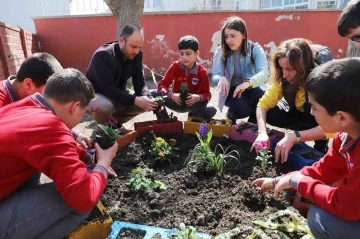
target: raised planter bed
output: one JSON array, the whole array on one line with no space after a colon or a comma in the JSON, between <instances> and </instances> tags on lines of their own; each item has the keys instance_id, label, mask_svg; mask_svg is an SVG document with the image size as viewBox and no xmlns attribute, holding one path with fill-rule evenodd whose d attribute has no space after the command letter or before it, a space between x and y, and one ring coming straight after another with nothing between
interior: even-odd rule
<instances>
[{"instance_id":1,"label":"raised planter bed","mask_svg":"<svg viewBox=\"0 0 360 239\"><path fill-rule=\"evenodd\" d=\"M205 119L198 117L188 117L187 121L184 122L184 133L189 134L194 134L195 136L195 132L198 132L199 128L202 123L207 123L209 127L213 131L213 135L219 137L230 137L231 126L232 124L231 120L223 119Z\"/></svg>"},{"instance_id":2,"label":"raised planter bed","mask_svg":"<svg viewBox=\"0 0 360 239\"><path fill-rule=\"evenodd\" d=\"M109 179L107 187L101 199L114 220L129 223L170 229L179 227L180 222L188 226L194 226L198 232L215 236L237 227L242 228L258 228L250 221L259 220L267 220L270 215L279 210L284 210L293 203L294 191L282 193L279 199L275 199L272 193L261 194L257 189L251 186L252 181L260 177L272 177L288 172L286 166L273 163L263 172L255 157L255 152L249 153L251 144L245 141L235 141L231 139L214 137L211 145L213 149L218 142L225 148L230 145L234 145L240 154L240 164L233 162L228 165L221 179L208 171L199 171L188 173L184 170L184 162L190 152L198 142L196 135L186 134L172 135L171 138L175 139L179 148L177 158L172 159L170 163L156 164L150 152L151 142L154 138L153 134L147 133L139 136L127 146L121 149L118 156L112 163L112 167L119 177ZM132 191L127 186L130 173L133 169L140 166L154 169L154 178L161 181L168 187L164 192L146 191L141 193ZM127 239L134 238L144 238L147 232L138 233L125 230L122 234L116 234L117 238ZM276 231L263 229L269 238L280 238ZM245 230L235 238L247 238L252 234L253 230ZM288 238L302 238L302 233L287 233ZM157 137L162 136L168 141L170 136L157 134Z\"/></svg>"},{"instance_id":3,"label":"raised planter bed","mask_svg":"<svg viewBox=\"0 0 360 239\"><path fill-rule=\"evenodd\" d=\"M184 131L183 127L183 123L182 121L178 121L176 117L175 117L171 119L158 120L139 122L135 122L134 125L135 130L138 132L138 135L142 135L148 132L152 131L156 133L169 133L176 134L183 133Z\"/></svg>"},{"instance_id":4,"label":"raised planter bed","mask_svg":"<svg viewBox=\"0 0 360 239\"><path fill-rule=\"evenodd\" d=\"M93 210L89 215L86 221L80 225L72 232L66 236L66 239L89 239L87 238L96 239L102 239L107 238L111 230L111 226L114 222L103 205L100 200Z\"/></svg>"}]
</instances>

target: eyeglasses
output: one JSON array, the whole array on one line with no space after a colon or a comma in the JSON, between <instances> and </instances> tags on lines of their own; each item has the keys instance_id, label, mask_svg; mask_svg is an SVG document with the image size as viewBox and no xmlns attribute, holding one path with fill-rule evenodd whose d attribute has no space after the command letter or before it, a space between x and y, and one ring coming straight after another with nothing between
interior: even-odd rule
<instances>
[{"instance_id":1,"label":"eyeglasses","mask_svg":"<svg viewBox=\"0 0 360 239\"><path fill-rule=\"evenodd\" d=\"M360 42L360 34L354 36L348 39L351 41L354 42Z\"/></svg>"}]
</instances>

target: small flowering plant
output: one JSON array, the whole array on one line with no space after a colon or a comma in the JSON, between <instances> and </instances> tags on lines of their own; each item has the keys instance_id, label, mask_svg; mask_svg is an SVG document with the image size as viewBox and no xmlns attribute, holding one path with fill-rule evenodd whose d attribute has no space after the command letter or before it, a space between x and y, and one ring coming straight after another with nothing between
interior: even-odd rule
<instances>
[{"instance_id":1,"label":"small flowering plant","mask_svg":"<svg viewBox=\"0 0 360 239\"><path fill-rule=\"evenodd\" d=\"M171 161L172 156L176 156L176 151L179 149L175 147L176 143L176 140L174 139L170 139L169 142L165 142L167 141L161 137L155 137L151 144L151 149L150 151L155 158L155 160L158 160L162 162L166 160Z\"/></svg>"},{"instance_id":2,"label":"small flowering plant","mask_svg":"<svg viewBox=\"0 0 360 239\"><path fill-rule=\"evenodd\" d=\"M223 173L224 169L227 162L232 159L239 161L239 153L235 150L229 150L232 146L232 145L224 149L221 144L217 144L215 148L215 152L211 151L210 145L212 137L212 131L206 123L202 123L199 128L199 133L195 132L200 142L197 144L193 150L191 150L184 164L188 171L191 165L200 166L208 166L212 169L216 171L220 177Z\"/></svg>"},{"instance_id":3,"label":"small flowering plant","mask_svg":"<svg viewBox=\"0 0 360 239\"><path fill-rule=\"evenodd\" d=\"M267 148L268 146L266 141L262 141L258 142L255 142L255 148L259 153L259 154L256 158L260 163L261 167L264 172L266 171L266 167L269 165L271 165L271 162L268 160L273 157L272 156L268 150Z\"/></svg>"},{"instance_id":4,"label":"small flowering plant","mask_svg":"<svg viewBox=\"0 0 360 239\"><path fill-rule=\"evenodd\" d=\"M137 191L153 190L162 191L166 190L166 185L162 182L157 180L153 180L154 176L153 174L153 170L146 167L144 168L138 167L134 169L133 169L131 173L129 181L127 182L127 186L131 188L132 190Z\"/></svg>"}]
</instances>

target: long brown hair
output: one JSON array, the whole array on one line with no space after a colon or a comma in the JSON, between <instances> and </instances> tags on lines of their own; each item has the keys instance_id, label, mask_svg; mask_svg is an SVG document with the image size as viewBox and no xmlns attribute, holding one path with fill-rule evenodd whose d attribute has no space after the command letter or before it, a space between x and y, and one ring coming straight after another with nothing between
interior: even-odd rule
<instances>
[{"instance_id":1,"label":"long brown hair","mask_svg":"<svg viewBox=\"0 0 360 239\"><path fill-rule=\"evenodd\" d=\"M247 28L245 22L242 18L235 16L234 16L227 18L223 23L223 24L221 32L221 42L222 56L224 60L224 69L226 68L227 62L227 58L232 55L232 51L226 42L225 37L225 30L226 28L235 30L240 32L244 37L244 38L241 44L240 53L244 56L248 55L247 54L247 47L248 37Z\"/></svg>"},{"instance_id":2,"label":"long brown hair","mask_svg":"<svg viewBox=\"0 0 360 239\"><path fill-rule=\"evenodd\" d=\"M298 83L298 87L304 87L307 78L310 72L314 67L314 58L315 54L311 47L311 41L301 38L293 38L295 39L290 39L283 42L277 48L271 59L271 74L269 80L269 82L281 84L283 80L283 76L282 69L279 64L279 59L283 57L287 57L291 66L296 70L299 76Z\"/></svg>"}]
</instances>

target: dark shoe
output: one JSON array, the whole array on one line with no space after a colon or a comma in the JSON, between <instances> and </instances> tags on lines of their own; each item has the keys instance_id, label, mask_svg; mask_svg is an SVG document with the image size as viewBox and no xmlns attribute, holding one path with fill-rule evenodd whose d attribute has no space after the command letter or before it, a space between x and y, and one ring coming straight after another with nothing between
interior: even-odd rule
<instances>
[{"instance_id":1,"label":"dark shoe","mask_svg":"<svg viewBox=\"0 0 360 239\"><path fill-rule=\"evenodd\" d=\"M229 112L227 112L226 117L232 121L232 125L236 125L236 121L237 119L231 116L231 112L229 115Z\"/></svg>"}]
</instances>

